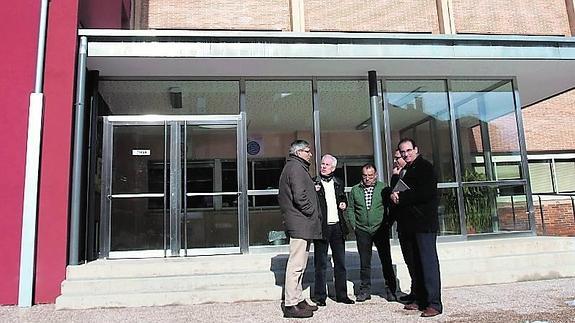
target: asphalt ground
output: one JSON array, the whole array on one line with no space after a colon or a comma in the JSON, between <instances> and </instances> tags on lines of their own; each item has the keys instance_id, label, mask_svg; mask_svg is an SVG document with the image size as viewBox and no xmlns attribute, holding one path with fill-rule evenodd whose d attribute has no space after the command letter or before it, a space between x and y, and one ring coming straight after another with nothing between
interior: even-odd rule
<instances>
[{"instance_id":1,"label":"asphalt ground","mask_svg":"<svg viewBox=\"0 0 575 323\"><path fill-rule=\"evenodd\" d=\"M342 322L349 323L372 322L519 322L527 323L542 322L575 322L575 278L533 281L503 284L448 288L442 290L444 309L443 314L430 318L421 318L418 311L405 311L401 303L387 302L383 297L373 296L369 301L352 305L341 304L328 300L326 307L321 307L310 319L283 319L279 301L243 302L234 303L130 308L106 308L82 310L56 310L54 305L36 305L30 308L19 308L15 306L0 306L0 322L258 322Z\"/></svg>"}]
</instances>

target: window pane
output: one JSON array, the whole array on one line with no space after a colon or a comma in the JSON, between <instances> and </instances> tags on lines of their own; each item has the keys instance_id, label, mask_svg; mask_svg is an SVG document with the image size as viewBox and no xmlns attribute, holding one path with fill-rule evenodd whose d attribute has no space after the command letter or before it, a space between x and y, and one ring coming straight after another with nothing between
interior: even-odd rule
<instances>
[{"instance_id":1,"label":"window pane","mask_svg":"<svg viewBox=\"0 0 575 323\"><path fill-rule=\"evenodd\" d=\"M246 106L248 141L248 160L250 167L250 179L249 188L263 190L277 189L280 174L291 143L298 138L308 141L314 151L313 128L313 115L311 81L246 81ZM274 238L274 231L283 231L282 219L277 200L277 195L249 196L250 231L250 245L257 245L282 244L286 241L281 239L270 241L270 237ZM312 162L311 169L313 174L316 166Z\"/></svg>"},{"instance_id":2,"label":"window pane","mask_svg":"<svg viewBox=\"0 0 575 323\"><path fill-rule=\"evenodd\" d=\"M553 183L551 169L551 165L550 161L529 161L529 171L531 184L532 194L541 193L550 193L554 191L553 187Z\"/></svg>"},{"instance_id":3,"label":"window pane","mask_svg":"<svg viewBox=\"0 0 575 323\"><path fill-rule=\"evenodd\" d=\"M361 166L366 162L373 162L373 152L369 90L368 82L364 80L352 80L350 81L318 81L319 100L322 154L330 153L338 159L338 174L346 182L346 186L352 186L358 183L361 177Z\"/></svg>"},{"instance_id":4,"label":"window pane","mask_svg":"<svg viewBox=\"0 0 575 323\"><path fill-rule=\"evenodd\" d=\"M555 166L556 174L558 190L560 192L571 192L575 191L575 160L563 161L557 161L556 159Z\"/></svg>"},{"instance_id":5,"label":"window pane","mask_svg":"<svg viewBox=\"0 0 575 323\"><path fill-rule=\"evenodd\" d=\"M386 82L386 91L389 109L393 149L402 137L409 137L414 139L419 149L419 153L426 159L433 163L438 174L439 182L449 182L454 181L453 162L451 143L449 107L445 80L426 80L422 81L410 80L395 80Z\"/></svg>"},{"instance_id":6,"label":"window pane","mask_svg":"<svg viewBox=\"0 0 575 323\"><path fill-rule=\"evenodd\" d=\"M497 155L516 156L520 155L515 107L512 84L510 80L458 80L452 82L452 90L453 104L457 121L457 125L463 181L480 180L495 180L495 171L493 163L493 156Z\"/></svg>"},{"instance_id":7,"label":"window pane","mask_svg":"<svg viewBox=\"0 0 575 323\"><path fill-rule=\"evenodd\" d=\"M183 115L239 114L239 81L99 81L99 88L100 92L112 115L168 114Z\"/></svg>"}]
</instances>

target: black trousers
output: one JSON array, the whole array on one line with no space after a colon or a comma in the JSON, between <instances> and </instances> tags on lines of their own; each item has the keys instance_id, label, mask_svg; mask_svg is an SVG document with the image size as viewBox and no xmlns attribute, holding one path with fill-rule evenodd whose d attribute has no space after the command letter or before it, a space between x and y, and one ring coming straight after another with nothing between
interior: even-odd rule
<instances>
[{"instance_id":1,"label":"black trousers","mask_svg":"<svg viewBox=\"0 0 575 323\"><path fill-rule=\"evenodd\" d=\"M346 283L347 279L345 263L345 243L340 224L337 223L328 225L326 240L314 240L314 255L315 279L314 300L319 300L324 301L327 299L326 280L326 272L328 260L328 244L331 248L334 266L334 279L336 296L336 300L347 299L347 287Z\"/></svg>"},{"instance_id":2,"label":"black trousers","mask_svg":"<svg viewBox=\"0 0 575 323\"><path fill-rule=\"evenodd\" d=\"M387 288L392 293L396 293L397 289L396 277L391 258L389 238L389 227L383 224L373 235L361 230L355 230L357 246L360 258L360 278L361 282L360 287L360 293L364 293L369 294L371 291L371 269L372 247L375 244L382 267L383 274Z\"/></svg>"},{"instance_id":3,"label":"black trousers","mask_svg":"<svg viewBox=\"0 0 575 323\"><path fill-rule=\"evenodd\" d=\"M408 233L400 232L399 237L406 264L412 280L412 287L416 297L416 302L420 308L432 307L442 313L440 269L436 246L437 233Z\"/></svg>"},{"instance_id":4,"label":"black trousers","mask_svg":"<svg viewBox=\"0 0 575 323\"><path fill-rule=\"evenodd\" d=\"M414 253L415 253L414 248L417 248L413 235L398 232L398 237L403 257L407 267L410 277L411 281L410 288L410 294L416 295L419 288L418 279L416 269L416 262Z\"/></svg>"}]
</instances>

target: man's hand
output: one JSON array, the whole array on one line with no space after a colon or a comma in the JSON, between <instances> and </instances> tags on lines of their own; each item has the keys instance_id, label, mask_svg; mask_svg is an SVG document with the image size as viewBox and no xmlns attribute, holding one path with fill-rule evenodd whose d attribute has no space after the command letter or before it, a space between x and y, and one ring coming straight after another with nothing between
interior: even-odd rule
<instances>
[{"instance_id":1,"label":"man's hand","mask_svg":"<svg viewBox=\"0 0 575 323\"><path fill-rule=\"evenodd\" d=\"M345 202L340 202L339 205L339 209L343 210L347 209L345 208L347 207Z\"/></svg>"},{"instance_id":2,"label":"man's hand","mask_svg":"<svg viewBox=\"0 0 575 323\"><path fill-rule=\"evenodd\" d=\"M395 204L397 205L399 202L399 192L393 192L390 196L390 200Z\"/></svg>"}]
</instances>

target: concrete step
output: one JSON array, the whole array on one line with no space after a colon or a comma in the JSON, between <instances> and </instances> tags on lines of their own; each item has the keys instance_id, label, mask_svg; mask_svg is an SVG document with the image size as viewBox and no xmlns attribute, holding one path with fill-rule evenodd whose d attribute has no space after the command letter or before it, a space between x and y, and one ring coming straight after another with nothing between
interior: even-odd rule
<instances>
[{"instance_id":1,"label":"concrete step","mask_svg":"<svg viewBox=\"0 0 575 323\"><path fill-rule=\"evenodd\" d=\"M193 304L209 302L228 302L262 300L281 300L287 254L277 254L260 254L157 259L101 260L78 266L68 266L66 279L62 284L62 294L56 301L56 308L74 308L165 305L174 304ZM443 287L512 282L537 279L568 277L575 277L575 238L528 237L459 242L438 243ZM359 288L359 258L356 250L350 249L347 253L346 262L348 273L348 292L352 295ZM405 291L409 289L410 279L398 246L392 246L392 253L400 287ZM373 253L372 264L373 294L382 293L385 287L377 252ZM313 257L310 257L304 279L305 296L309 297L313 283ZM328 269L328 278L333 273ZM329 288L333 292L333 284Z\"/></svg>"}]
</instances>

